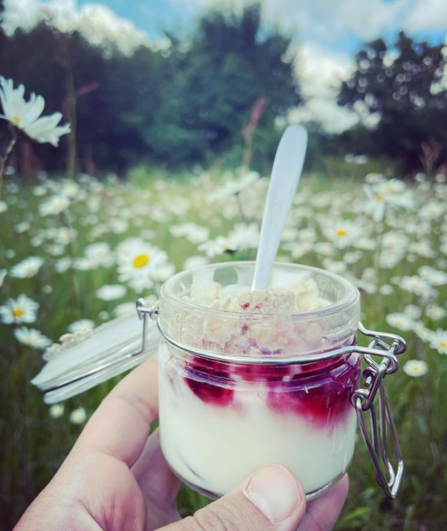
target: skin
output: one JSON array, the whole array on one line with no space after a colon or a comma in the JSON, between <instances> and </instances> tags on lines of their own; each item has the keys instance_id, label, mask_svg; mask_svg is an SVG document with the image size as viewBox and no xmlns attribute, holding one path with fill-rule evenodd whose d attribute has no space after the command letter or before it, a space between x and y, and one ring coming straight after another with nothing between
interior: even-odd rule
<instances>
[{"instance_id":1,"label":"skin","mask_svg":"<svg viewBox=\"0 0 447 531\"><path fill-rule=\"evenodd\" d=\"M230 493L187 519L181 520L176 507L176 498L181 484L171 471L164 458L160 446L158 429L150 435L151 424L158 418L157 358L152 358L122 380L105 399L87 424L69 455L50 483L27 510L14 531L120 531L124 530L149 531L164 528L164 531L195 531L216 530L261 531L266 530L327 531L332 529L344 503L348 490L347 475L326 494L306 505L301 484L297 481L303 499L288 521L272 525L242 492L251 478L248 478Z\"/></svg>"}]
</instances>

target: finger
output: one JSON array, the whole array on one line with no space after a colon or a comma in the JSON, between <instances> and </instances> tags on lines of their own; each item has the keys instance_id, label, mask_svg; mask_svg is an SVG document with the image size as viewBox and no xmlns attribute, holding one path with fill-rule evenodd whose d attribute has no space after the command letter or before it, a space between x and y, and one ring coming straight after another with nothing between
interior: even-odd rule
<instances>
[{"instance_id":1,"label":"finger","mask_svg":"<svg viewBox=\"0 0 447 531\"><path fill-rule=\"evenodd\" d=\"M149 499L166 507L173 505L175 501L181 485L180 481L171 470L162 452L160 444L160 433L158 429L149 437L141 454L132 468L133 475L134 475L146 500Z\"/></svg>"},{"instance_id":2,"label":"finger","mask_svg":"<svg viewBox=\"0 0 447 531\"><path fill-rule=\"evenodd\" d=\"M306 514L298 531L331 531L337 520L345 502L349 488L349 480L346 474L341 480L328 491L320 497L309 502L308 501Z\"/></svg>"},{"instance_id":3,"label":"finger","mask_svg":"<svg viewBox=\"0 0 447 531\"><path fill-rule=\"evenodd\" d=\"M73 452L87 451L94 452L102 452L112 456L131 467L142 452L150 432L150 426L158 417L158 394L157 361L154 357L137 368L122 380L103 401L86 426L74 447Z\"/></svg>"},{"instance_id":4,"label":"finger","mask_svg":"<svg viewBox=\"0 0 447 531\"><path fill-rule=\"evenodd\" d=\"M302 485L286 468L278 465L270 465L257 471L252 477L247 479L231 492L217 501L198 511L194 516L162 528L163 531L212 531L218 529L236 529L240 531L295 531L302 519L306 508L305 494Z\"/></svg>"}]
</instances>

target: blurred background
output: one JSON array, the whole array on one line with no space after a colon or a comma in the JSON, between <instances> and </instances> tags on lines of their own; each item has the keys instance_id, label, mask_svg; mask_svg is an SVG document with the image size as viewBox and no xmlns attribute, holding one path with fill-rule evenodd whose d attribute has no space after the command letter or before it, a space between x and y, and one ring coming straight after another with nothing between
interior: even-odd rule
<instances>
[{"instance_id":1,"label":"blurred background","mask_svg":"<svg viewBox=\"0 0 447 531\"><path fill-rule=\"evenodd\" d=\"M5 0L2 6L2 28L0 35L0 70L5 78L11 78L46 98L48 111L61 110L74 129L63 149L32 145L24 140L13 164L21 173L32 174L40 170L99 173L112 171L125 178L131 168L141 165L160 165L171 168L209 167L213 163L237 165L252 160L254 168L265 171L270 165L280 133L288 123L305 123L312 135L308 167L336 174L345 156L349 164L364 164L367 157L381 159L384 166L397 164L404 175L441 168L446 159L446 117L445 34L447 27L447 11L440 1L380 0L365 2L323 0L296 2L290 0L257 2L198 0L129 1L115 0L99 3L70 0Z\"/></svg>"},{"instance_id":2,"label":"blurred background","mask_svg":"<svg viewBox=\"0 0 447 531\"><path fill-rule=\"evenodd\" d=\"M72 132L62 137L58 148L33 141L22 131L7 163L0 203L0 530L9 530L58 469L86 421L119 377L58 406L48 407L30 381L46 362L40 353L64 334L89 331L96 325L135 309L135 300L143 295L155 301L162 283L176 271L216 261L254 259L269 175L279 138L288 124L304 124L310 135L304 175L283 238L278 259L321 267L346 277L362 291L362 319L369 328L401 333L410 346L401 360L401 371L386 380L407 469L400 497L391 504L376 485L371 460L359 436L350 472L351 490L336 530L436 531L446 529L447 439L445 387L447 343L447 8L442 0L265 0L261 2L201 0L109 0L95 3L82 0L0 0L0 75L26 87L26 99L34 92L45 97L45 114L61 111ZM178 503L181 515L189 515L208 501L184 487ZM15 128L0 118L0 156L4 155ZM131 261L142 255L150 266L139 272Z\"/></svg>"}]
</instances>

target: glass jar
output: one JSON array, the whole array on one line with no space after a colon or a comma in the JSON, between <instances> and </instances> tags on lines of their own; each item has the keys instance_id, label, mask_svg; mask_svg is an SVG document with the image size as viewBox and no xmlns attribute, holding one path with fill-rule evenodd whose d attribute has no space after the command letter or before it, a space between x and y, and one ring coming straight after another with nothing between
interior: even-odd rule
<instances>
[{"instance_id":1,"label":"glass jar","mask_svg":"<svg viewBox=\"0 0 447 531\"><path fill-rule=\"evenodd\" d=\"M163 286L160 299L159 326L164 337L159 349L160 418L161 444L166 459L176 474L191 487L211 497L223 495L260 466L270 463L279 463L289 468L299 477L309 498L315 497L326 490L344 475L353 456L356 430L356 412L351 403L351 397L360 384L360 358L355 352L304 363L298 358L330 355L331 351L354 344L359 320L359 294L356 288L342 278L322 270L293 264L275 264L270 287L288 287L305 275L316 281L321 297L329 301L330 306L294 314L249 312L249 307L240 313L206 308L216 289L221 289L223 296L250 290L254 269L252 262L211 265L177 274Z\"/></svg>"},{"instance_id":2,"label":"glass jar","mask_svg":"<svg viewBox=\"0 0 447 531\"><path fill-rule=\"evenodd\" d=\"M174 472L194 489L214 498L224 494L257 468L268 463L281 463L296 473L303 483L308 497L313 498L326 490L345 473L353 454L357 419L362 437L371 456L377 482L390 500L397 496L403 476L404 466L395 426L383 383L385 378L398 370L398 356L406 350L405 340L395 334L367 330L359 321L359 292L349 282L324 270L291 264L274 264L270 287L301 286L298 299L308 306L299 313L266 311L266 307L253 307L253 297L259 297L262 292L254 292L234 312L224 303L242 292L250 292L255 262L240 262L205 266L177 274L163 285L159 302L150 308L144 298L137 301L137 313L124 315L85 333L65 336L45 352L46 365L32 381L43 393L47 404L54 404L85 391L137 365L155 352L159 351L161 444L165 455ZM313 299L304 278L308 279L324 301ZM368 347L356 344L357 330L369 339ZM360 389L360 355L365 362ZM219 308L212 302L227 296Z\"/></svg>"}]
</instances>

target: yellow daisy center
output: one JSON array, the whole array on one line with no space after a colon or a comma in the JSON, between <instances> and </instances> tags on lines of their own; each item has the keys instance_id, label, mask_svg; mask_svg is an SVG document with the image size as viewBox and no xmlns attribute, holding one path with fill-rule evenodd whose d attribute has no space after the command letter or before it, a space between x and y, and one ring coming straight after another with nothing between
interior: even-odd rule
<instances>
[{"instance_id":1,"label":"yellow daisy center","mask_svg":"<svg viewBox=\"0 0 447 531\"><path fill-rule=\"evenodd\" d=\"M19 125L21 120L21 118L19 116L15 115L14 117L13 115L12 121L17 125Z\"/></svg>"},{"instance_id":2,"label":"yellow daisy center","mask_svg":"<svg viewBox=\"0 0 447 531\"><path fill-rule=\"evenodd\" d=\"M377 194L375 197L377 201L382 202L383 202L385 198L384 195L381 194Z\"/></svg>"},{"instance_id":3,"label":"yellow daisy center","mask_svg":"<svg viewBox=\"0 0 447 531\"><path fill-rule=\"evenodd\" d=\"M20 317L25 313L23 309L19 308L15 309L14 308L13 313L14 317Z\"/></svg>"},{"instance_id":4,"label":"yellow daisy center","mask_svg":"<svg viewBox=\"0 0 447 531\"><path fill-rule=\"evenodd\" d=\"M133 266L136 268L141 268L145 266L149 263L150 260L148 255L144 254L142 254L137 256L136 256L133 261Z\"/></svg>"},{"instance_id":5,"label":"yellow daisy center","mask_svg":"<svg viewBox=\"0 0 447 531\"><path fill-rule=\"evenodd\" d=\"M340 229L336 231L336 235L339 237L342 237L347 235L347 231L343 229Z\"/></svg>"},{"instance_id":6,"label":"yellow daisy center","mask_svg":"<svg viewBox=\"0 0 447 531\"><path fill-rule=\"evenodd\" d=\"M447 343L443 341L440 341L440 347L443 349L447 348Z\"/></svg>"}]
</instances>

